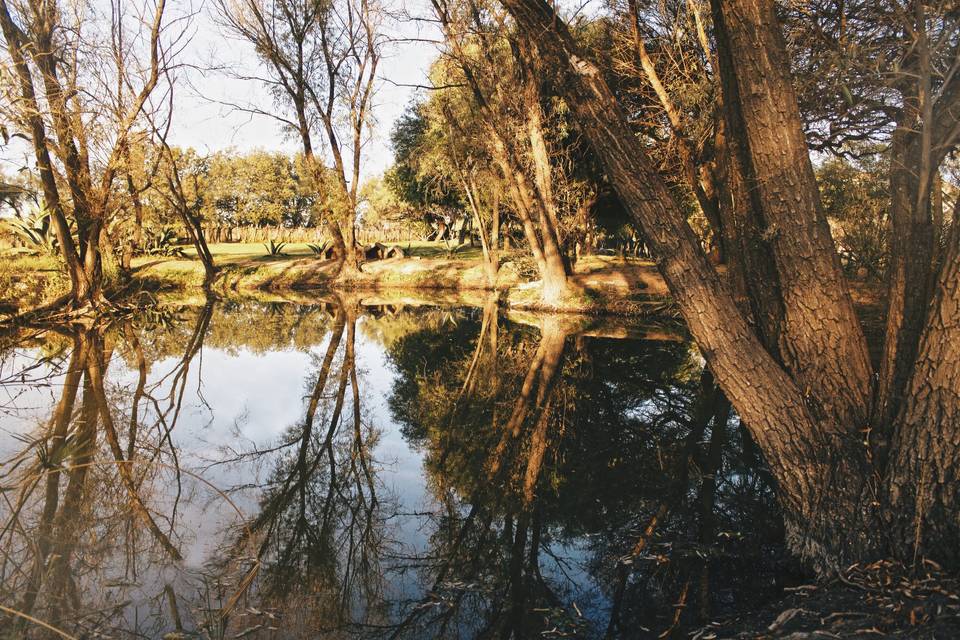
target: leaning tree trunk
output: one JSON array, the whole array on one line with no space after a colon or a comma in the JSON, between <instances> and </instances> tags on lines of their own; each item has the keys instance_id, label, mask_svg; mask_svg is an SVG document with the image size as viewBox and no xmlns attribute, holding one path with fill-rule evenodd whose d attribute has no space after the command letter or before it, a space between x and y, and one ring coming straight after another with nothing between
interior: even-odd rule
<instances>
[{"instance_id":1,"label":"leaning tree trunk","mask_svg":"<svg viewBox=\"0 0 960 640\"><path fill-rule=\"evenodd\" d=\"M198 216L189 211L185 210L180 212L182 219L189 232L193 244L199 258L203 265L205 274L203 287L208 297L212 295L212 287L217 275L218 270L215 264L214 258L208 246L201 221Z\"/></svg>"},{"instance_id":2,"label":"leaning tree trunk","mask_svg":"<svg viewBox=\"0 0 960 640\"><path fill-rule=\"evenodd\" d=\"M583 57L564 23L544 0L502 0L533 54L542 57L540 64L557 70L566 101L576 115L634 224L642 229L659 262L659 268L713 373L761 448L778 485L792 547L803 556L827 569L875 548L875 538L861 510L862 480L866 476L861 457L854 454L860 436L835 417L838 412L822 410L824 403L808 403L812 390L798 385L761 343L730 291L710 265L682 211L631 130L627 119L598 68ZM838 344L860 344L856 332ZM795 266L810 268L807 262Z\"/></svg>"},{"instance_id":3,"label":"leaning tree trunk","mask_svg":"<svg viewBox=\"0 0 960 640\"><path fill-rule=\"evenodd\" d=\"M495 111L489 95L484 90L477 76L468 64L461 63L461 69L474 101L479 110L487 132L490 152L504 179L542 280L542 301L550 305L558 303L566 292L568 284L568 270L561 251L555 219L546 209L548 201L535 184L531 185L520 160L520 154L514 141L504 133L504 119L502 114ZM527 121L529 137L537 166L538 176L544 176L546 154L538 116L540 109L538 104ZM457 32L451 28L446 10L435 1L434 6L448 42L453 46L458 56L467 59L460 47ZM486 54L492 45L480 30L481 52ZM533 106L530 97L537 88L528 82L525 91L528 106ZM490 93L502 98L502 88L498 83ZM497 64L487 55L487 64ZM541 223L538 230L535 219Z\"/></svg>"},{"instance_id":4,"label":"leaning tree trunk","mask_svg":"<svg viewBox=\"0 0 960 640\"><path fill-rule=\"evenodd\" d=\"M911 130L914 123L912 118L909 123L901 123L893 134L890 151L890 182L892 227L888 281L886 338L880 364L880 377L874 423L886 432L902 402L910 374L918 351L920 338L928 311L931 292L930 272L932 267L934 234L929 209L929 199L921 190L920 179L916 172L920 162L920 148Z\"/></svg>"},{"instance_id":5,"label":"leaning tree trunk","mask_svg":"<svg viewBox=\"0 0 960 640\"><path fill-rule=\"evenodd\" d=\"M561 246L556 200L553 185L554 180L549 151L544 134L542 97L536 74L538 69L524 64L523 46L521 43L516 55L520 69L526 115L526 126L534 172L534 192L540 224L540 234L544 256L542 300L547 304L558 304L567 291L569 271Z\"/></svg>"},{"instance_id":6,"label":"leaning tree trunk","mask_svg":"<svg viewBox=\"0 0 960 640\"><path fill-rule=\"evenodd\" d=\"M66 265L71 284L70 300L79 300L79 291L88 287L79 254L66 218L49 149L46 128L42 118L33 82L33 77L27 62L25 50L27 44L14 23L5 0L0 0L0 25L19 85L21 99L27 110L26 118L35 155L45 201L50 212L61 255Z\"/></svg>"},{"instance_id":7,"label":"leaning tree trunk","mask_svg":"<svg viewBox=\"0 0 960 640\"><path fill-rule=\"evenodd\" d=\"M719 193L717 214L721 219L719 230L723 237L722 244L729 249L726 253L729 279L738 298L744 301L754 321L757 333L768 350L778 358L780 339L784 318L784 305L772 247L764 238L764 222L754 201L755 193L748 188L745 178L745 170L737 147L730 143L728 132L740 127L738 112L728 106L737 102L738 90L735 79L729 71L733 64L727 46L718 46L717 57L720 85L724 99L714 135L715 158L713 168ZM718 42L725 44L722 34L718 33Z\"/></svg>"}]
</instances>

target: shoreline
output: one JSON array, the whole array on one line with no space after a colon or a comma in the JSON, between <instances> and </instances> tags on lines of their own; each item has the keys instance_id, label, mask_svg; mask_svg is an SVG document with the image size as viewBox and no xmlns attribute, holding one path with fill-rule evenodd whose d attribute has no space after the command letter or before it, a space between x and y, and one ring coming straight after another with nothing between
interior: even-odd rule
<instances>
[{"instance_id":1,"label":"shoreline","mask_svg":"<svg viewBox=\"0 0 960 640\"><path fill-rule=\"evenodd\" d=\"M436 293L439 297L452 293L497 294L502 305L512 309L593 316L644 317L673 311L672 299L653 262L633 259L627 261L592 256L581 262L570 280L570 293L558 304L544 304L540 298L540 281L523 279L510 259L503 262L495 287L488 284L480 262L453 259L431 258L399 258L363 263L361 277L344 281L335 279L332 262L305 258L266 260L224 265L213 284L213 292L222 295L256 295L264 293L303 293L411 291ZM200 264L194 261L169 259L152 261L137 267L127 288L156 292L202 290L203 274Z\"/></svg>"},{"instance_id":2,"label":"shoreline","mask_svg":"<svg viewBox=\"0 0 960 640\"><path fill-rule=\"evenodd\" d=\"M529 312L641 319L656 316L680 318L672 298L654 262L648 260L602 256L585 256L578 262L570 279L570 293L558 304L545 304L540 298L540 281L532 279L524 255L505 255L494 287L489 284L481 262L475 258L451 257L404 257L363 263L361 277L347 281L336 280L335 262L304 255L273 257L263 255L221 260L212 291L216 296L261 298L265 294L278 294L285 299L300 294L414 292L431 294L417 296L455 304L456 299L495 293L504 308ZM148 256L136 259L128 278L109 287L118 301L142 294L203 293L204 270L196 259ZM49 302L67 291L62 276L51 259L33 257L14 259L8 270L0 305L0 321ZM851 289L860 314L868 325L882 326L882 292L878 284L850 280Z\"/></svg>"}]
</instances>

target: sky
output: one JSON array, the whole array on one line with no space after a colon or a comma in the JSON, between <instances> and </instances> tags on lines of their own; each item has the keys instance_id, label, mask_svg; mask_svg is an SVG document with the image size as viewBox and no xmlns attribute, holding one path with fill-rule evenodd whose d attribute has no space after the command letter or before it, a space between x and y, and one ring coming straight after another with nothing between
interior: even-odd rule
<instances>
[{"instance_id":1,"label":"sky","mask_svg":"<svg viewBox=\"0 0 960 640\"><path fill-rule=\"evenodd\" d=\"M232 148L242 152L259 149L293 152L298 151L298 142L283 134L278 123L269 118L240 112L222 104L255 102L264 107L270 104L263 86L255 81L234 80L219 71L189 71L185 86L178 88L176 112L170 140L178 146L191 147L203 152L213 152ZM429 66L439 53L435 45L421 40L437 38L425 22L406 19L393 19L386 26L390 42L385 48L378 72L379 80L372 113L375 120L373 135L364 152L362 180L382 173L392 162L389 134L392 124L411 101L416 90L406 85L426 85ZM208 68L227 63L240 65L248 69L258 66L252 47L243 42L227 37L215 21L209 3L203 13L193 20L194 35L185 56ZM421 0L385 0L391 10L418 16L426 15L428 8ZM416 42L404 41L415 37Z\"/></svg>"}]
</instances>

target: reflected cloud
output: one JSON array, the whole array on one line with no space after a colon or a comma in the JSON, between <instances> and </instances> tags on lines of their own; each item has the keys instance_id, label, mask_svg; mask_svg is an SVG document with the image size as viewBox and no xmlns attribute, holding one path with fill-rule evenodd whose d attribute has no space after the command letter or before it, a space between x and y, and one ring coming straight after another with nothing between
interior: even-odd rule
<instances>
[{"instance_id":1,"label":"reflected cloud","mask_svg":"<svg viewBox=\"0 0 960 640\"><path fill-rule=\"evenodd\" d=\"M19 637L48 637L51 626L70 636L256 638L634 637L637 628L656 634L700 626L710 617L765 598L772 584L785 579L782 524L769 480L752 443L688 343L664 327L614 327L564 316L509 314L491 297L472 307L414 307L343 295L299 304L222 301L198 307L166 307L84 327L67 326L18 337L0 352L3 398L0 528L0 603L12 610L2 622Z\"/></svg>"}]
</instances>

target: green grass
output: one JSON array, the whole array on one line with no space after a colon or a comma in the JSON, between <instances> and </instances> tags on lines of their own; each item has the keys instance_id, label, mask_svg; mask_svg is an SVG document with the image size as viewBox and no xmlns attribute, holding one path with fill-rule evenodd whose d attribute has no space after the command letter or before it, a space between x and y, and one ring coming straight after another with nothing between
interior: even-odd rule
<instances>
[{"instance_id":1,"label":"green grass","mask_svg":"<svg viewBox=\"0 0 960 640\"><path fill-rule=\"evenodd\" d=\"M261 259L270 260L276 260L276 257L270 256L265 246L260 243L215 243L208 246L216 261L219 257L221 262L227 263ZM281 252L287 257L307 257L313 255L309 248L307 243L285 243ZM196 257L196 250L191 246L184 246L184 253L191 257Z\"/></svg>"},{"instance_id":2,"label":"green grass","mask_svg":"<svg viewBox=\"0 0 960 640\"><path fill-rule=\"evenodd\" d=\"M282 251L284 256L279 257L270 256L265 246L261 243L216 243L208 245L217 263L229 264L247 261L273 261L285 258L298 258L309 257L313 255L307 243L286 243ZM382 243L388 246L400 246L408 256L426 258L446 258L470 260L479 260L482 256L482 251L479 245L472 247L468 244L457 246L441 242L407 241ZM183 246L184 253L190 257L196 257L196 250L191 246ZM138 261L148 262L153 256L138 257Z\"/></svg>"},{"instance_id":3,"label":"green grass","mask_svg":"<svg viewBox=\"0 0 960 640\"><path fill-rule=\"evenodd\" d=\"M448 245L443 242L410 241L406 242L383 243L389 246L400 246L408 256L426 258L453 258L469 260L478 259L482 258L482 248L478 245L472 247L468 244L457 246L452 244Z\"/></svg>"}]
</instances>

